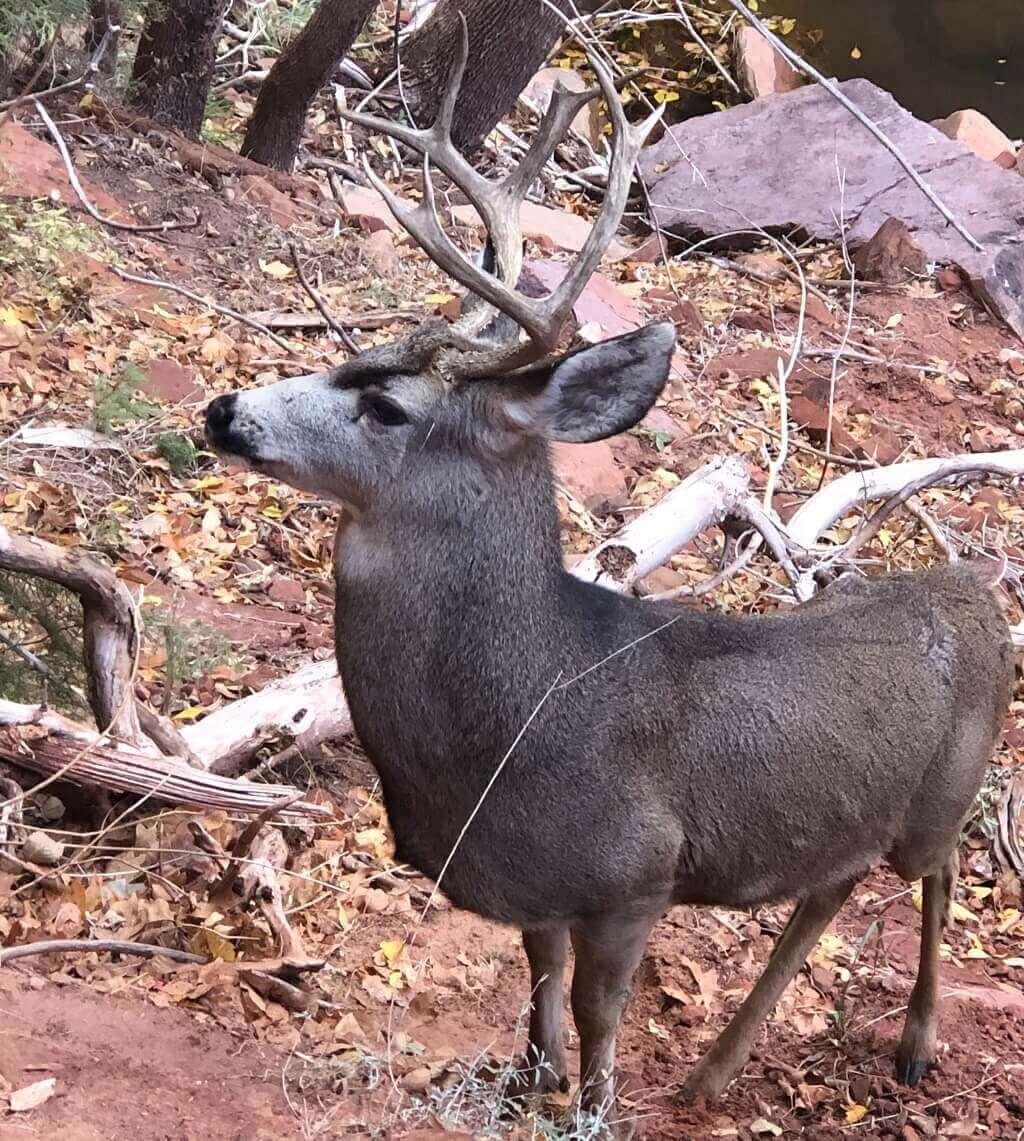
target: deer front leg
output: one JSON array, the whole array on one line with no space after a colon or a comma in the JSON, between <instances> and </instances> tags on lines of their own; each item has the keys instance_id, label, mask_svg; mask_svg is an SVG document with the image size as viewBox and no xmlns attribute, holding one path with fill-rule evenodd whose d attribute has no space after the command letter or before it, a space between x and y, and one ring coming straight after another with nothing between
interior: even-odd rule
<instances>
[{"instance_id":1,"label":"deer front leg","mask_svg":"<svg viewBox=\"0 0 1024 1141\"><path fill-rule=\"evenodd\" d=\"M563 1030L564 992L564 976L569 944L568 928L556 927L537 930L523 930L523 944L529 961L531 984L531 1010L526 1070L517 1084L517 1093L567 1091L569 1087Z\"/></svg>"},{"instance_id":2,"label":"deer front leg","mask_svg":"<svg viewBox=\"0 0 1024 1141\"><path fill-rule=\"evenodd\" d=\"M823 931L853 889L851 883L809 896L798 905L778 940L768 963L753 989L729 1024L685 1081L680 1095L686 1100L701 1095L710 1100L717 1098L748 1059L758 1030L787 986L802 966Z\"/></svg>"},{"instance_id":3,"label":"deer front leg","mask_svg":"<svg viewBox=\"0 0 1024 1141\"><path fill-rule=\"evenodd\" d=\"M580 1078L581 1100L584 1109L604 1114L614 1102L615 1039L624 1008L630 993L633 974L641 958L650 930L658 915L648 915L638 917L607 916L573 928L572 939L576 959L571 992L572 1009L580 1040Z\"/></svg>"}]
</instances>

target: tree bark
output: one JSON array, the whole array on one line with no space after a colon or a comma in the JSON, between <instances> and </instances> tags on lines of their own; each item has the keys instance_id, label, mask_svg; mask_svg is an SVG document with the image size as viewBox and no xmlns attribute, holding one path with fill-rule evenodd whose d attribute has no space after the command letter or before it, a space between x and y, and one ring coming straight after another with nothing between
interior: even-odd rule
<instances>
[{"instance_id":1,"label":"tree bark","mask_svg":"<svg viewBox=\"0 0 1024 1141\"><path fill-rule=\"evenodd\" d=\"M108 29L112 26L123 27L123 14L118 0L92 0L90 5L89 22L86 30L85 45L87 53L91 56L99 47ZM108 77L114 74L118 51L120 32L113 33L99 64L99 72Z\"/></svg>"},{"instance_id":2,"label":"tree bark","mask_svg":"<svg viewBox=\"0 0 1024 1141\"><path fill-rule=\"evenodd\" d=\"M434 13L420 29L412 34L401 49L404 90L418 125L429 124L434 119L454 58L459 35L458 16L461 11L467 21L469 58L453 120L452 139L467 154L475 150L503 116L511 110L523 89L542 65L564 30L564 20L542 0L441 0ZM575 6L583 14L598 8L600 0L581 0ZM571 10L567 0L552 0L563 11Z\"/></svg>"},{"instance_id":3,"label":"tree bark","mask_svg":"<svg viewBox=\"0 0 1024 1141\"><path fill-rule=\"evenodd\" d=\"M223 19L230 0L155 0L148 12L133 66L131 103L133 107L157 121L175 128L188 137L197 138L201 128L216 55L216 48Z\"/></svg>"},{"instance_id":4,"label":"tree bark","mask_svg":"<svg viewBox=\"0 0 1024 1141\"><path fill-rule=\"evenodd\" d=\"M322 0L298 36L289 42L264 81L241 148L242 154L256 161L280 170L290 170L297 155L310 103L347 53L376 4L376 0Z\"/></svg>"}]
</instances>

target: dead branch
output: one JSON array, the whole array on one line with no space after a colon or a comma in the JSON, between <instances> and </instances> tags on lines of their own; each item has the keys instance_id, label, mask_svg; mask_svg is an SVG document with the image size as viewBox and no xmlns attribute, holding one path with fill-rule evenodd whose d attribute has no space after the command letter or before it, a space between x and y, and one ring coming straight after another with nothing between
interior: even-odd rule
<instances>
[{"instance_id":1,"label":"dead branch","mask_svg":"<svg viewBox=\"0 0 1024 1141\"><path fill-rule=\"evenodd\" d=\"M119 35L121 26L109 22L99 43L90 58L83 73L75 79L38 93L32 93L32 89L39 78L53 49L57 36L56 31L47 52L27 86L23 94L5 102L0 102L1 124L6 118L6 113L23 104L51 98L82 87L87 92L93 88L93 78L99 71L100 65L112 39Z\"/></svg>"},{"instance_id":2,"label":"dead branch","mask_svg":"<svg viewBox=\"0 0 1024 1141\"><path fill-rule=\"evenodd\" d=\"M88 700L98 725L116 737L141 749L148 744L140 726L135 701L131 689L138 639L135 606L128 590L108 567L80 550L60 547L27 535L17 535L0 526L0 569L45 579L73 592L79 597L83 610L84 656L88 680Z\"/></svg>"},{"instance_id":3,"label":"dead branch","mask_svg":"<svg viewBox=\"0 0 1024 1141\"><path fill-rule=\"evenodd\" d=\"M215 773L237 772L262 745L281 736L292 739L304 750L314 749L321 743L349 735L352 731L352 721L338 676L336 662L332 659L312 664L269 684L253 695L231 702L197 723L182 730L183 738L204 767Z\"/></svg>"},{"instance_id":4,"label":"dead branch","mask_svg":"<svg viewBox=\"0 0 1024 1141\"><path fill-rule=\"evenodd\" d=\"M334 315L333 319L343 328L368 330L386 327L394 323L403 321L420 322L423 318L423 312L413 309L399 309L391 310L382 309L350 314ZM323 329L329 327L328 322L320 313L296 312L285 312L268 310L254 312L247 315L253 322L258 322L267 329Z\"/></svg>"},{"instance_id":5,"label":"dead branch","mask_svg":"<svg viewBox=\"0 0 1024 1141\"><path fill-rule=\"evenodd\" d=\"M358 346L353 338L348 332L333 316L323 299L308 279L302 266L294 243L289 243L289 250L292 262L300 283L326 322L328 326L338 337L352 355L357 355L359 351Z\"/></svg>"},{"instance_id":6,"label":"dead branch","mask_svg":"<svg viewBox=\"0 0 1024 1141\"><path fill-rule=\"evenodd\" d=\"M979 251L984 248L959 221L915 169L899 147L851 100L842 92L836 83L826 77L780 39L754 14L743 0L727 0L730 6L737 12L769 42L775 50L799 70L820 85L866 128L896 159L914 183L946 220L974 249Z\"/></svg>"},{"instance_id":7,"label":"dead branch","mask_svg":"<svg viewBox=\"0 0 1024 1141\"><path fill-rule=\"evenodd\" d=\"M268 328L252 318L229 308L210 301L192 290L173 282L129 273L115 266L111 266L112 271L123 280L173 292L180 294L202 306L235 320L264 335L285 351L291 354L295 352L295 348Z\"/></svg>"},{"instance_id":8,"label":"dead branch","mask_svg":"<svg viewBox=\"0 0 1024 1141\"><path fill-rule=\"evenodd\" d=\"M270 806L248 822L231 849L229 862L218 881L213 887L210 894L214 896L226 895L233 888L243 861L248 857L257 836L261 830L272 818L291 806L301 797L301 793L292 798L285 797L276 804Z\"/></svg>"},{"instance_id":9,"label":"dead branch","mask_svg":"<svg viewBox=\"0 0 1024 1141\"><path fill-rule=\"evenodd\" d=\"M209 957L181 950L143 943L119 940L67 939L43 940L18 946L0 948L0 965L19 959L40 954L82 952L97 952L138 956L150 959L160 957L168 958L175 962L193 964L206 964L212 961Z\"/></svg>"},{"instance_id":10,"label":"dead branch","mask_svg":"<svg viewBox=\"0 0 1024 1141\"><path fill-rule=\"evenodd\" d=\"M749 479L744 465L734 457L715 458L694 472L657 502L592 551L573 568L573 574L584 581L596 583L618 592L628 591L634 583L664 563L686 543L705 529L724 520L747 495Z\"/></svg>"},{"instance_id":11,"label":"dead branch","mask_svg":"<svg viewBox=\"0 0 1024 1141\"><path fill-rule=\"evenodd\" d=\"M1011 871L1024 881L1024 845L1021 838L1024 825L1024 770L1018 770L1010 779L1005 789L998 808L997 815L998 822L995 849L998 860L1007 871Z\"/></svg>"},{"instance_id":12,"label":"dead branch","mask_svg":"<svg viewBox=\"0 0 1024 1141\"><path fill-rule=\"evenodd\" d=\"M16 844L22 827L23 790L17 782L5 776L0 775L0 794L3 798L0 808L0 868L2 868L6 857Z\"/></svg>"},{"instance_id":13,"label":"dead branch","mask_svg":"<svg viewBox=\"0 0 1024 1141\"><path fill-rule=\"evenodd\" d=\"M200 222L200 215L187 222L168 221L152 224L140 224L119 222L101 215L89 198L79 178L65 141L57 126L37 97L32 103L51 136L62 158L69 181L85 211L97 222L112 229L137 233L165 232L173 230L193 228Z\"/></svg>"},{"instance_id":14,"label":"dead branch","mask_svg":"<svg viewBox=\"0 0 1024 1141\"><path fill-rule=\"evenodd\" d=\"M148 796L184 806L203 809L219 809L248 815L257 814L272 805L281 807L283 797L292 797L300 792L296 788L242 781L191 767L177 758L150 755L133 746L107 740L103 736L49 710L0 699L0 756L19 766L73 783ZM300 801L282 814L290 822L331 818L331 812L323 806Z\"/></svg>"}]
</instances>

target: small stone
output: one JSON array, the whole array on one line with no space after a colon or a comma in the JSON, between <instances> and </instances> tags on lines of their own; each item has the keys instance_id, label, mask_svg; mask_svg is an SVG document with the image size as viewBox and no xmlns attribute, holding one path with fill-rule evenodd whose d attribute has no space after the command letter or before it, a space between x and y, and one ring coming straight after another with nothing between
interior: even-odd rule
<instances>
[{"instance_id":1,"label":"small stone","mask_svg":"<svg viewBox=\"0 0 1024 1141\"><path fill-rule=\"evenodd\" d=\"M64 845L43 831L36 831L29 834L23 843L20 852L21 858L30 863L45 867L54 867L62 863L64 852Z\"/></svg>"},{"instance_id":2,"label":"small stone","mask_svg":"<svg viewBox=\"0 0 1024 1141\"><path fill-rule=\"evenodd\" d=\"M54 822L62 818L65 813L65 805L58 797L46 795L40 798L37 804L37 808L42 818L48 822Z\"/></svg>"},{"instance_id":3,"label":"small stone","mask_svg":"<svg viewBox=\"0 0 1024 1141\"><path fill-rule=\"evenodd\" d=\"M1017 169L1017 157L1011 149L1000 153L994 160L996 164L1007 170L1013 170Z\"/></svg>"},{"instance_id":4,"label":"small stone","mask_svg":"<svg viewBox=\"0 0 1024 1141\"><path fill-rule=\"evenodd\" d=\"M980 157L991 161L996 159L1005 151L1013 152L1013 144L1007 135L1003 132L982 113L974 109L965 109L956 112L945 119L933 121L933 125L949 138L961 143Z\"/></svg>"},{"instance_id":5,"label":"small stone","mask_svg":"<svg viewBox=\"0 0 1024 1141\"><path fill-rule=\"evenodd\" d=\"M741 89L753 100L767 95L792 91L801 85L800 76L784 57L753 27L743 25L738 28L733 41L734 64Z\"/></svg>"},{"instance_id":6,"label":"small stone","mask_svg":"<svg viewBox=\"0 0 1024 1141\"><path fill-rule=\"evenodd\" d=\"M425 1091L430 1086L432 1079L432 1073L430 1067L422 1066L412 1070L400 1079L400 1084L405 1091L416 1093Z\"/></svg>"},{"instance_id":7,"label":"small stone","mask_svg":"<svg viewBox=\"0 0 1024 1141\"><path fill-rule=\"evenodd\" d=\"M904 282L914 276L924 274L927 264L924 252L914 241L906 224L898 219L889 217L870 239L856 251L853 261L858 274L867 280L894 284Z\"/></svg>"},{"instance_id":8,"label":"small stone","mask_svg":"<svg viewBox=\"0 0 1024 1141\"><path fill-rule=\"evenodd\" d=\"M963 287L964 281L959 271L952 267L947 266L940 268L936 276L936 281L940 288L946 291L956 291Z\"/></svg>"},{"instance_id":9,"label":"small stone","mask_svg":"<svg viewBox=\"0 0 1024 1141\"><path fill-rule=\"evenodd\" d=\"M282 576L274 578L267 590L267 594L270 599L283 604L294 605L303 605L305 601L305 591L301 583Z\"/></svg>"}]
</instances>

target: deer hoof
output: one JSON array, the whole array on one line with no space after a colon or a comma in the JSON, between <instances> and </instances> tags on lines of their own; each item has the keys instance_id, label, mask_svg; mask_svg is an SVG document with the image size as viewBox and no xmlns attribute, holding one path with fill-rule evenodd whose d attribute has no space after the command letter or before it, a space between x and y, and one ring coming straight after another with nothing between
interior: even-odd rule
<instances>
[{"instance_id":1,"label":"deer hoof","mask_svg":"<svg viewBox=\"0 0 1024 1141\"><path fill-rule=\"evenodd\" d=\"M897 1060L897 1077L900 1082L909 1087L915 1087L938 1063L933 1059L901 1059Z\"/></svg>"},{"instance_id":2,"label":"deer hoof","mask_svg":"<svg viewBox=\"0 0 1024 1141\"><path fill-rule=\"evenodd\" d=\"M548 1065L522 1068L508 1083L507 1094L511 1099L520 1099L536 1096L541 1096L557 1092L568 1093L570 1089L570 1083L566 1074L559 1074Z\"/></svg>"},{"instance_id":3,"label":"deer hoof","mask_svg":"<svg viewBox=\"0 0 1024 1141\"><path fill-rule=\"evenodd\" d=\"M713 1070L698 1065L685 1081L676 1096L676 1100L681 1104L690 1104L699 1097L703 1097L707 1102L713 1102L721 1096L730 1079L730 1074L720 1074Z\"/></svg>"}]
</instances>

